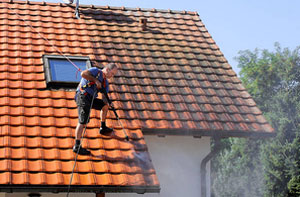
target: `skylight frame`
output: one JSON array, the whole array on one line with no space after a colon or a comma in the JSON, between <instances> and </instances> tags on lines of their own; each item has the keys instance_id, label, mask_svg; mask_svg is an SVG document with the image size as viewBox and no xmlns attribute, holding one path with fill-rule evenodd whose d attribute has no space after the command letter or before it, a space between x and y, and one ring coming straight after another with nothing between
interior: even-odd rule
<instances>
[{"instance_id":1,"label":"skylight frame","mask_svg":"<svg viewBox=\"0 0 300 197\"><path fill-rule=\"evenodd\" d=\"M54 59L61 60L65 60L67 64L68 60L63 56L59 55L49 55L45 54L44 56L43 54L43 63L45 76L46 82L48 87L58 87L62 88L66 87L67 88L71 87L75 87L78 85L79 81L67 81L53 80L53 76L51 72L51 69L50 60L56 60ZM68 58L72 61L85 61L86 63L86 68L84 69L88 69L92 67L92 65L89 57L87 56L65 56ZM78 79L80 79L81 78L80 73L76 67L74 65L74 72L73 72L69 74L77 75Z\"/></svg>"}]
</instances>

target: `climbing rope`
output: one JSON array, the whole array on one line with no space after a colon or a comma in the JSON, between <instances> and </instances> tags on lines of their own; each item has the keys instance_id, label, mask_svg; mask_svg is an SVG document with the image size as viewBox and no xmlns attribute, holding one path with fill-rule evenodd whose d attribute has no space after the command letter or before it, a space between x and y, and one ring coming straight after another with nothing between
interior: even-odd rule
<instances>
[{"instance_id":1,"label":"climbing rope","mask_svg":"<svg viewBox=\"0 0 300 197\"><path fill-rule=\"evenodd\" d=\"M77 76L77 73L82 71L72 60L65 55L54 45L45 37L30 24L23 18L14 10L8 6L8 7L13 13L17 15L19 19L20 19L29 27L35 32L43 39L53 48L62 56L74 66L77 70L76 74Z\"/></svg>"},{"instance_id":2,"label":"climbing rope","mask_svg":"<svg viewBox=\"0 0 300 197\"><path fill-rule=\"evenodd\" d=\"M44 36L37 30L27 21L23 18L13 9L8 6L7 6L14 14L18 16L18 18L22 20L26 25L26 26L30 27L31 30L35 32L44 40L54 49L77 69L76 75L76 77L78 72L82 72L82 70L68 57L64 54ZM82 141L85 137L86 130L87 128L87 124L86 124L84 129L80 140L80 144L78 150L76 154L72 171L69 184L68 186L67 197L69 196L70 191L74 174L74 171L76 166L77 160L81 146L82 146ZM118 120L118 121L122 128L125 136L126 140L129 141L129 138L120 120L118 115L117 115L116 111L113 107L111 108L115 114ZM88 122L90 118L90 115L93 104L97 92L95 89L92 99L91 103L90 112L88 115ZM76 5L76 16L79 20L79 0L77 0ZM2 136L2 128L0 128L0 136ZM108 98L107 93L105 96ZM4 141L4 137L3 135L3 139Z\"/></svg>"},{"instance_id":3,"label":"climbing rope","mask_svg":"<svg viewBox=\"0 0 300 197\"><path fill-rule=\"evenodd\" d=\"M9 10L10 10L20 19L24 22L26 26L30 27L31 30L35 32L44 40L54 49L77 69L76 75L76 77L78 72L82 72L82 70L69 58L64 54L54 45L44 36L23 18L13 9L8 6L7 6ZM72 171L71 178L70 176L70 181L68 187L67 197L69 196L69 194L73 178L75 168L79 152L81 147L82 141L84 139L87 126L87 124L86 124L80 140L80 145L75 157L74 165ZM95 96L97 92L98 91L95 91L91 104L91 105L90 112L91 110ZM88 121L90 118L90 113L88 116ZM1 129L1 133L0 135L2 135L2 128L0 128Z\"/></svg>"}]
</instances>

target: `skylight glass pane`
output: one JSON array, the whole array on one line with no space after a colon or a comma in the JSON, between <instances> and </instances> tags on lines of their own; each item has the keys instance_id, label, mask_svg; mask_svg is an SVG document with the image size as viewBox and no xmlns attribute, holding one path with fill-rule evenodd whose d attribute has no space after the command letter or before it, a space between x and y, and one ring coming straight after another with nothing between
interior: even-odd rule
<instances>
[{"instance_id":1,"label":"skylight glass pane","mask_svg":"<svg viewBox=\"0 0 300 197\"><path fill-rule=\"evenodd\" d=\"M49 59L50 70L51 74L51 80L53 81L72 82L79 82L80 80L80 76L77 76L77 78L76 78L77 68L73 65L67 60L63 59ZM82 70L84 70L87 68L86 65L87 61L85 60L72 60L72 62Z\"/></svg>"}]
</instances>

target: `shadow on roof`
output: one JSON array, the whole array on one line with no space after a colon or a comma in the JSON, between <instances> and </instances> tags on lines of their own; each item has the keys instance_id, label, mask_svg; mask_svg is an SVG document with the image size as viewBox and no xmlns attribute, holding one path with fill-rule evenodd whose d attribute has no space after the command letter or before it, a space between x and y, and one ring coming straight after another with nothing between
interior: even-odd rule
<instances>
[{"instance_id":1,"label":"shadow on roof","mask_svg":"<svg viewBox=\"0 0 300 197\"><path fill-rule=\"evenodd\" d=\"M118 23L132 23L137 21L133 19L132 18L118 12L108 11L106 11L98 9L94 9L90 8L91 9L80 9L80 14L86 18L91 18L97 20L99 20L110 21Z\"/></svg>"}]
</instances>

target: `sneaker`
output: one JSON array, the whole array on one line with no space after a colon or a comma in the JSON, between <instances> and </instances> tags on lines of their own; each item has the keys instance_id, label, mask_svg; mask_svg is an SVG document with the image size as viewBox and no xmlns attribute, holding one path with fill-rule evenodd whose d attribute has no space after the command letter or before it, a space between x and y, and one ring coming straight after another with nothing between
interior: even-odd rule
<instances>
[{"instance_id":1,"label":"sneaker","mask_svg":"<svg viewBox=\"0 0 300 197\"><path fill-rule=\"evenodd\" d=\"M92 153L88 150L84 148L79 146L74 146L73 148L73 152L76 153L78 152L79 155L88 155ZM79 153L78 150L78 148L79 149ZM80 150L79 148L80 147Z\"/></svg>"},{"instance_id":2,"label":"sneaker","mask_svg":"<svg viewBox=\"0 0 300 197\"><path fill-rule=\"evenodd\" d=\"M113 129L108 127L101 127L99 133L102 135L110 136L113 131Z\"/></svg>"}]
</instances>

